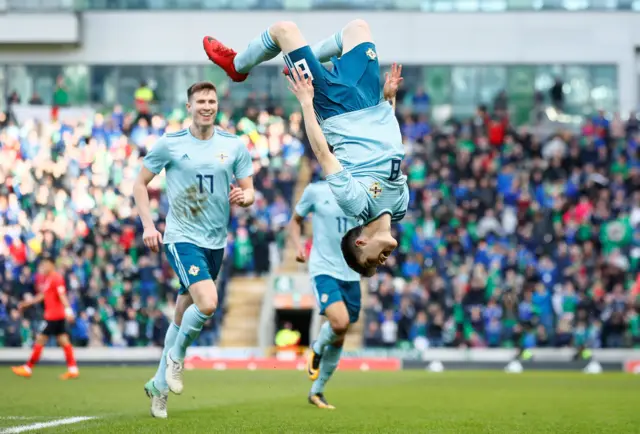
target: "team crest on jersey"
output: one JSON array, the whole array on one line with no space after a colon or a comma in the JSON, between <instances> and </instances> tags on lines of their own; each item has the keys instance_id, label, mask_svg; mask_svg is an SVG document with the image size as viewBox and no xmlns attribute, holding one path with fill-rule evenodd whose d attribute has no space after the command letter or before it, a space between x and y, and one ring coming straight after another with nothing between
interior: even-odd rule
<instances>
[{"instance_id":1,"label":"team crest on jersey","mask_svg":"<svg viewBox=\"0 0 640 434\"><path fill-rule=\"evenodd\" d=\"M189 270L189 274L191 274L193 276L197 276L200 270L200 268L194 265L192 265Z\"/></svg>"},{"instance_id":2,"label":"team crest on jersey","mask_svg":"<svg viewBox=\"0 0 640 434\"><path fill-rule=\"evenodd\" d=\"M328 294L322 294L321 298L321 302L324 303L326 303L328 300Z\"/></svg>"},{"instance_id":3,"label":"team crest on jersey","mask_svg":"<svg viewBox=\"0 0 640 434\"><path fill-rule=\"evenodd\" d=\"M377 55L373 48L369 48L366 52L366 54L371 60L375 60L377 56Z\"/></svg>"},{"instance_id":4,"label":"team crest on jersey","mask_svg":"<svg viewBox=\"0 0 640 434\"><path fill-rule=\"evenodd\" d=\"M229 159L229 156L227 154L221 153L218 156L218 157L223 164L224 162L228 157Z\"/></svg>"},{"instance_id":5,"label":"team crest on jersey","mask_svg":"<svg viewBox=\"0 0 640 434\"><path fill-rule=\"evenodd\" d=\"M370 192L373 198L378 198L382 192L383 191L381 186L379 182L373 182L369 188L369 192Z\"/></svg>"}]
</instances>

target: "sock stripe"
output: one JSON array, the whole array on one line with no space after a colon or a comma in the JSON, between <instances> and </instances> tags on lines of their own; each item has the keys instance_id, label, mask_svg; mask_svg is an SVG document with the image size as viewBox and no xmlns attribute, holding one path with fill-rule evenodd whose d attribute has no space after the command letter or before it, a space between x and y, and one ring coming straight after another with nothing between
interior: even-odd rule
<instances>
[{"instance_id":1,"label":"sock stripe","mask_svg":"<svg viewBox=\"0 0 640 434\"><path fill-rule=\"evenodd\" d=\"M340 31L335 34L335 40L337 45L342 52L343 47L342 38L342 31Z\"/></svg>"},{"instance_id":2,"label":"sock stripe","mask_svg":"<svg viewBox=\"0 0 640 434\"><path fill-rule=\"evenodd\" d=\"M198 318L204 321L205 321L213 316L214 315L206 315L201 312L198 308L198 307L194 305L196 316L197 314Z\"/></svg>"},{"instance_id":3,"label":"sock stripe","mask_svg":"<svg viewBox=\"0 0 640 434\"><path fill-rule=\"evenodd\" d=\"M175 322L173 322L171 323L173 327L175 327L176 330L179 330L180 329L180 325L179 327Z\"/></svg>"},{"instance_id":4,"label":"sock stripe","mask_svg":"<svg viewBox=\"0 0 640 434\"><path fill-rule=\"evenodd\" d=\"M280 51L279 47L277 46L271 37L268 30L266 30L261 36L263 44L264 44L265 48L271 51Z\"/></svg>"}]
</instances>

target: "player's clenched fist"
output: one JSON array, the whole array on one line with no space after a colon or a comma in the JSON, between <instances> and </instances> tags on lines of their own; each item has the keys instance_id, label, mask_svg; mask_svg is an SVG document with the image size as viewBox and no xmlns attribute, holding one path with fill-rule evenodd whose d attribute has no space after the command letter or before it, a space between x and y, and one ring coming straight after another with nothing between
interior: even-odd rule
<instances>
[{"instance_id":1,"label":"player's clenched fist","mask_svg":"<svg viewBox=\"0 0 640 434\"><path fill-rule=\"evenodd\" d=\"M298 247L296 255L296 261L300 263L305 263L307 259L306 256L306 252L304 246L299 246L301 247Z\"/></svg>"},{"instance_id":2,"label":"player's clenched fist","mask_svg":"<svg viewBox=\"0 0 640 434\"><path fill-rule=\"evenodd\" d=\"M301 104L312 103L314 94L314 90L311 78L302 75L298 68L294 68L292 72L293 78L287 76L290 91L295 95Z\"/></svg>"},{"instance_id":3,"label":"player's clenched fist","mask_svg":"<svg viewBox=\"0 0 640 434\"><path fill-rule=\"evenodd\" d=\"M246 202L244 190L240 188L233 185L230 185L229 202L233 205L238 205L243 206Z\"/></svg>"},{"instance_id":4,"label":"player's clenched fist","mask_svg":"<svg viewBox=\"0 0 640 434\"><path fill-rule=\"evenodd\" d=\"M145 228L143 234L143 241L146 247L147 247L156 253L160 251L160 246L162 243L162 237L161 232L157 231L155 227L151 227L149 228Z\"/></svg>"}]
</instances>

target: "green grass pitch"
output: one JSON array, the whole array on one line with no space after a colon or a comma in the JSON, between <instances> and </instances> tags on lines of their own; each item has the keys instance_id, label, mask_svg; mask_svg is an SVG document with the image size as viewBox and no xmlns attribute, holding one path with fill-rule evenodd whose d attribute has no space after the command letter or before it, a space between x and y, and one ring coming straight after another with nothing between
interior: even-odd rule
<instances>
[{"instance_id":1,"label":"green grass pitch","mask_svg":"<svg viewBox=\"0 0 640 434\"><path fill-rule=\"evenodd\" d=\"M520 375L511 375L500 372L448 372L437 374L420 371L386 372L337 372L326 390L327 398L338 408L334 411L320 410L307 404L306 398L310 385L303 372L283 371L190 371L185 373L185 392L180 396L169 396L169 420L155 420L149 416L149 402L143 391L143 384L153 374L154 368L84 367L79 380L64 382L57 379L62 367L38 367L31 379L16 378L4 365L0 370L0 433L28 432L23 427L42 423L45 427L34 432L145 433L489 433L640 433L640 377L622 374L540 373L526 372ZM48 428L46 424L57 420L83 416L97 418Z\"/></svg>"}]
</instances>

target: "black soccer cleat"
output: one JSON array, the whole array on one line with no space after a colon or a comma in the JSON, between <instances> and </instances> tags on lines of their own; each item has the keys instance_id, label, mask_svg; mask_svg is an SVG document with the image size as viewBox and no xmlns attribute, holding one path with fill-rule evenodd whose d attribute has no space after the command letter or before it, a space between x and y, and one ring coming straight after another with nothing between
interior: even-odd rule
<instances>
[{"instance_id":1,"label":"black soccer cleat","mask_svg":"<svg viewBox=\"0 0 640 434\"><path fill-rule=\"evenodd\" d=\"M314 381L318 378L319 374L319 369L322 356L314 352L313 345L307 359L307 366L308 376L310 380Z\"/></svg>"}]
</instances>

